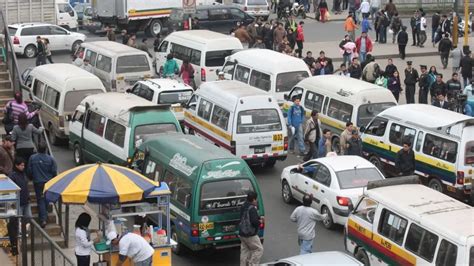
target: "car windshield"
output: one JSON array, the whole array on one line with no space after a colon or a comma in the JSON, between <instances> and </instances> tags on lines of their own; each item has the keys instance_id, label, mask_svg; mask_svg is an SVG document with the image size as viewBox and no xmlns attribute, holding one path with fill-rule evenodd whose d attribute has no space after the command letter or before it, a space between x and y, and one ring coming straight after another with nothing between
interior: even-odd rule
<instances>
[{"instance_id":1,"label":"car windshield","mask_svg":"<svg viewBox=\"0 0 474 266\"><path fill-rule=\"evenodd\" d=\"M376 116L383 111L391 107L396 105L396 103L388 102L384 103L377 103L361 105L358 110L357 125L359 127L363 126L367 126L370 121Z\"/></svg>"},{"instance_id":2,"label":"car windshield","mask_svg":"<svg viewBox=\"0 0 474 266\"><path fill-rule=\"evenodd\" d=\"M336 174L339 184L340 189L347 189L365 187L369 181L381 180L383 177L376 168L365 168L359 169L355 168L355 169L340 171L336 172Z\"/></svg>"},{"instance_id":3,"label":"car windshield","mask_svg":"<svg viewBox=\"0 0 474 266\"><path fill-rule=\"evenodd\" d=\"M308 77L309 77L308 72L306 71L294 71L296 72L291 72L281 73L277 75L276 82L276 92L287 92L291 90L298 82Z\"/></svg>"},{"instance_id":4,"label":"car windshield","mask_svg":"<svg viewBox=\"0 0 474 266\"><path fill-rule=\"evenodd\" d=\"M122 56L117 59L117 73L128 73L141 72L150 71L149 61L148 60L147 56L143 55L131 55L129 56Z\"/></svg>"},{"instance_id":5,"label":"car windshield","mask_svg":"<svg viewBox=\"0 0 474 266\"><path fill-rule=\"evenodd\" d=\"M221 50L219 51L212 51L206 52L206 54L205 65L208 67L221 67L224 65L225 59L226 57L231 55L232 54L232 50Z\"/></svg>"},{"instance_id":6,"label":"car windshield","mask_svg":"<svg viewBox=\"0 0 474 266\"><path fill-rule=\"evenodd\" d=\"M166 133L177 132L177 128L176 128L175 124L167 123L161 123L159 124L155 124L141 125L136 127L135 130L135 140L134 147L136 147L140 146L143 141L149 136Z\"/></svg>"},{"instance_id":7,"label":"car windshield","mask_svg":"<svg viewBox=\"0 0 474 266\"><path fill-rule=\"evenodd\" d=\"M247 3L249 5L267 5L267 1L265 0L248 0Z\"/></svg>"},{"instance_id":8,"label":"car windshield","mask_svg":"<svg viewBox=\"0 0 474 266\"><path fill-rule=\"evenodd\" d=\"M158 103L161 104L169 104L184 103L188 102L191 97L193 93L193 92L192 88L188 90L172 91L168 91L162 92L159 94Z\"/></svg>"},{"instance_id":9,"label":"car windshield","mask_svg":"<svg viewBox=\"0 0 474 266\"><path fill-rule=\"evenodd\" d=\"M90 95L101 93L105 92L104 91L100 89L92 89L88 90L82 90L70 91L66 93L64 101L64 112L74 112L76 108L84 98Z\"/></svg>"},{"instance_id":10,"label":"car windshield","mask_svg":"<svg viewBox=\"0 0 474 266\"><path fill-rule=\"evenodd\" d=\"M14 36L16 34L17 28L12 27L8 27L8 32L10 36Z\"/></svg>"},{"instance_id":11,"label":"car windshield","mask_svg":"<svg viewBox=\"0 0 474 266\"><path fill-rule=\"evenodd\" d=\"M262 132L277 131L282 130L282 126L278 112L276 109L254 109L252 110L247 110L239 112L238 116L237 127L237 133L245 133Z\"/></svg>"},{"instance_id":12,"label":"car windshield","mask_svg":"<svg viewBox=\"0 0 474 266\"><path fill-rule=\"evenodd\" d=\"M248 192L255 190L249 179L233 179L229 180L225 180L209 182L203 184L201 189L200 210L201 215L210 213L214 214L219 213L239 211L241 206L245 203Z\"/></svg>"}]
</instances>

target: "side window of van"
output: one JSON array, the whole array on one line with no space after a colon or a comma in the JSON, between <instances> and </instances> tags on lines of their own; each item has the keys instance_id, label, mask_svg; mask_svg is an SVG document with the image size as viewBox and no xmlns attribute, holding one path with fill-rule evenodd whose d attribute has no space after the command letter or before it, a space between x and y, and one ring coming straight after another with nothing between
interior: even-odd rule
<instances>
[{"instance_id":1,"label":"side window of van","mask_svg":"<svg viewBox=\"0 0 474 266\"><path fill-rule=\"evenodd\" d=\"M250 69L246 67L244 67L240 65L238 65L236 69L234 79L238 81L245 82L243 83L248 83L249 76L250 72Z\"/></svg>"},{"instance_id":2,"label":"side window of van","mask_svg":"<svg viewBox=\"0 0 474 266\"><path fill-rule=\"evenodd\" d=\"M377 117L370 123L364 133L376 136L384 136L387 127L388 121L388 120L384 118L381 118Z\"/></svg>"},{"instance_id":3,"label":"side window of van","mask_svg":"<svg viewBox=\"0 0 474 266\"><path fill-rule=\"evenodd\" d=\"M33 92L35 96L41 99L42 99L44 90L44 83L43 83L37 79L35 79L33 87Z\"/></svg>"},{"instance_id":4,"label":"side window of van","mask_svg":"<svg viewBox=\"0 0 474 266\"><path fill-rule=\"evenodd\" d=\"M421 131L419 131L416 142L415 149L415 150L419 152L421 148L422 144L423 138L424 133Z\"/></svg>"},{"instance_id":5,"label":"side window of van","mask_svg":"<svg viewBox=\"0 0 474 266\"><path fill-rule=\"evenodd\" d=\"M76 110L73 116L72 121L74 122L78 121L77 122L83 123L83 119L84 117L83 112L77 110L77 112Z\"/></svg>"},{"instance_id":6,"label":"side window of van","mask_svg":"<svg viewBox=\"0 0 474 266\"><path fill-rule=\"evenodd\" d=\"M169 44L168 41L164 41L160 44L159 48L159 52L163 52L163 53L167 52L168 44Z\"/></svg>"},{"instance_id":7,"label":"side window of van","mask_svg":"<svg viewBox=\"0 0 474 266\"><path fill-rule=\"evenodd\" d=\"M414 129L399 125L399 124L394 123L391 125L389 137L390 142L397 145L402 146L404 141L409 141L413 146L414 137L415 139L416 130Z\"/></svg>"},{"instance_id":8,"label":"side window of van","mask_svg":"<svg viewBox=\"0 0 474 266\"><path fill-rule=\"evenodd\" d=\"M433 135L429 134L426 134L424 143L423 148L423 153L453 163L456 161L458 146L456 142Z\"/></svg>"},{"instance_id":9,"label":"side window of van","mask_svg":"<svg viewBox=\"0 0 474 266\"><path fill-rule=\"evenodd\" d=\"M174 173L170 171L166 171L166 172L162 181L166 183L167 184L169 188L172 193L172 196L175 193L178 180L178 176L174 174ZM175 198L174 197L174 196L171 197Z\"/></svg>"},{"instance_id":10,"label":"side window of van","mask_svg":"<svg viewBox=\"0 0 474 266\"><path fill-rule=\"evenodd\" d=\"M405 244L405 248L410 251L429 262L432 262L438 241L438 236L432 233L413 223L412 223L409 230L407 235Z\"/></svg>"},{"instance_id":11,"label":"side window of van","mask_svg":"<svg viewBox=\"0 0 474 266\"><path fill-rule=\"evenodd\" d=\"M110 73L111 71L112 62L111 58L103 55L98 55L97 59L96 68L105 72Z\"/></svg>"},{"instance_id":12,"label":"side window of van","mask_svg":"<svg viewBox=\"0 0 474 266\"><path fill-rule=\"evenodd\" d=\"M175 193L175 199L180 203L186 208L190 207L191 198L192 194L192 183L187 179L183 177L179 177L178 183L176 187Z\"/></svg>"},{"instance_id":13,"label":"side window of van","mask_svg":"<svg viewBox=\"0 0 474 266\"><path fill-rule=\"evenodd\" d=\"M227 20L231 18L231 17L228 10L225 8L221 8L217 9L209 9L209 20Z\"/></svg>"},{"instance_id":14,"label":"side window of van","mask_svg":"<svg viewBox=\"0 0 474 266\"><path fill-rule=\"evenodd\" d=\"M185 46L173 43L172 44L171 48L171 52L174 56L174 57L181 60L188 59L190 60L190 63L200 66L201 52L198 50L193 49Z\"/></svg>"},{"instance_id":15,"label":"side window of van","mask_svg":"<svg viewBox=\"0 0 474 266\"><path fill-rule=\"evenodd\" d=\"M212 107L213 104L208 101L204 99L201 99L198 110L197 115L205 120L209 121L211 115Z\"/></svg>"},{"instance_id":16,"label":"side window of van","mask_svg":"<svg viewBox=\"0 0 474 266\"><path fill-rule=\"evenodd\" d=\"M48 86L46 90L46 92L44 96L44 102L51 107L55 109L58 109L60 97L60 93L51 87Z\"/></svg>"},{"instance_id":17,"label":"side window of van","mask_svg":"<svg viewBox=\"0 0 474 266\"><path fill-rule=\"evenodd\" d=\"M90 111L89 110L85 127L90 131L100 136L103 136L103 134L105 126L105 117L102 116L94 112Z\"/></svg>"},{"instance_id":18,"label":"side window of van","mask_svg":"<svg viewBox=\"0 0 474 266\"><path fill-rule=\"evenodd\" d=\"M454 244L448 241L443 239L438 250L438 252L436 260L436 266L454 266L456 265L457 255L457 246ZM472 262L468 265L472 265Z\"/></svg>"},{"instance_id":19,"label":"side window of van","mask_svg":"<svg viewBox=\"0 0 474 266\"><path fill-rule=\"evenodd\" d=\"M97 57L97 53L90 50L87 50L85 57L85 59L89 60L90 64L93 66L95 66L96 61Z\"/></svg>"},{"instance_id":20,"label":"side window of van","mask_svg":"<svg viewBox=\"0 0 474 266\"><path fill-rule=\"evenodd\" d=\"M333 99L331 99L328 109L328 116L335 119L345 122L347 122L351 121L353 106L349 104Z\"/></svg>"},{"instance_id":21,"label":"side window of van","mask_svg":"<svg viewBox=\"0 0 474 266\"><path fill-rule=\"evenodd\" d=\"M245 13L240 10L241 9L234 8L230 8L230 12L232 16L234 19L238 19L242 20L245 19ZM238 1L242 3L245 0L235 0L233 1Z\"/></svg>"},{"instance_id":22,"label":"side window of van","mask_svg":"<svg viewBox=\"0 0 474 266\"><path fill-rule=\"evenodd\" d=\"M249 85L253 86L265 91L269 91L271 87L270 79L270 75L254 70L253 70L251 74L250 79Z\"/></svg>"},{"instance_id":23,"label":"side window of van","mask_svg":"<svg viewBox=\"0 0 474 266\"><path fill-rule=\"evenodd\" d=\"M211 122L213 124L227 131L229 118L230 116L230 112L216 105L214 108L212 115Z\"/></svg>"},{"instance_id":24,"label":"side window of van","mask_svg":"<svg viewBox=\"0 0 474 266\"><path fill-rule=\"evenodd\" d=\"M396 243L400 245L402 244L404 236L407 226L407 220L401 217L386 209L383 209L380 219L378 230L380 234L386 237Z\"/></svg>"},{"instance_id":25,"label":"side window of van","mask_svg":"<svg viewBox=\"0 0 474 266\"><path fill-rule=\"evenodd\" d=\"M186 106L189 109L194 111L196 110L196 106L198 102L198 96L194 94L193 94L191 98L188 102Z\"/></svg>"},{"instance_id":26,"label":"side window of van","mask_svg":"<svg viewBox=\"0 0 474 266\"><path fill-rule=\"evenodd\" d=\"M316 93L310 92L312 91L307 91L305 98L304 107L310 110L315 110L319 112L321 112L324 96Z\"/></svg>"},{"instance_id":27,"label":"side window of van","mask_svg":"<svg viewBox=\"0 0 474 266\"><path fill-rule=\"evenodd\" d=\"M224 66L222 70L225 74L229 74L232 78L233 77L235 66L235 62L233 61L227 61Z\"/></svg>"},{"instance_id":28,"label":"side window of van","mask_svg":"<svg viewBox=\"0 0 474 266\"><path fill-rule=\"evenodd\" d=\"M105 138L115 144L121 147L124 147L125 134L126 130L124 126L117 123L109 119L107 122L107 124L105 132Z\"/></svg>"}]
</instances>

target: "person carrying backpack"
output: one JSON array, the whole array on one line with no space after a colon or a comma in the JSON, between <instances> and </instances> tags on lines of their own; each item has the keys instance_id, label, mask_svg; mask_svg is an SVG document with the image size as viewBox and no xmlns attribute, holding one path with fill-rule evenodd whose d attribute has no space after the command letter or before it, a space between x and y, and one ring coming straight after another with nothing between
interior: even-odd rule
<instances>
[{"instance_id":1,"label":"person carrying backpack","mask_svg":"<svg viewBox=\"0 0 474 266\"><path fill-rule=\"evenodd\" d=\"M241 208L240 213L239 234L241 242L240 261L240 265L244 266L247 265L252 265L250 266L259 265L263 253L263 246L260 240L258 233L259 228L261 223L263 223L263 217L259 217L257 207L257 194L251 190L247 195L247 200Z\"/></svg>"}]
</instances>

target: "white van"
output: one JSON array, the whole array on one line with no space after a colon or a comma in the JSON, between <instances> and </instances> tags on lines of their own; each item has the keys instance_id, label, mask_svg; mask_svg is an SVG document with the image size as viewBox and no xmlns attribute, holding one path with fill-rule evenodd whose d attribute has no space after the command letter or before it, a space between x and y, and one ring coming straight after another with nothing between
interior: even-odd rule
<instances>
[{"instance_id":1,"label":"white van","mask_svg":"<svg viewBox=\"0 0 474 266\"><path fill-rule=\"evenodd\" d=\"M240 81L270 93L279 103L283 103L284 99L284 94L289 92L296 84L302 80L311 76L311 72L306 64L303 60L267 49L249 49L237 52L227 57L223 70L226 79L230 79Z\"/></svg>"},{"instance_id":2,"label":"white van","mask_svg":"<svg viewBox=\"0 0 474 266\"><path fill-rule=\"evenodd\" d=\"M352 122L354 126L359 127L366 126L377 114L386 109L398 105L392 93L388 89L363 81L344 76L334 75L323 75L308 78L298 83L285 97L287 101L283 106L283 112L286 114L293 103L294 98L301 98L301 106L305 109L307 118L313 109L319 112L319 119L321 122L322 128L331 130L333 139L332 138L333 150L340 152L339 140L339 136L345 128L347 122Z\"/></svg>"},{"instance_id":3,"label":"white van","mask_svg":"<svg viewBox=\"0 0 474 266\"><path fill-rule=\"evenodd\" d=\"M171 105L170 110L173 112L180 123L184 123L184 110L182 105L186 104L191 97L194 91L192 87L180 81L171 79L166 79L150 79L137 82L128 92L152 102L156 104L165 105Z\"/></svg>"},{"instance_id":4,"label":"white van","mask_svg":"<svg viewBox=\"0 0 474 266\"><path fill-rule=\"evenodd\" d=\"M49 64L36 67L31 70L26 70L24 74L22 75L34 101L41 103L41 110L40 114L45 127L49 133L50 143L57 144L60 138L67 138L69 134L69 129L66 117L72 115L79 104L86 96L106 92L105 88L99 78L92 74L74 65L61 63Z\"/></svg>"},{"instance_id":5,"label":"white van","mask_svg":"<svg viewBox=\"0 0 474 266\"><path fill-rule=\"evenodd\" d=\"M395 168L396 154L403 146L403 142L408 141L412 143L412 148L415 154L415 173L421 177L423 182L431 188L457 197L462 200L469 200L472 192L472 180L474 176L474 118L430 105L418 104L411 104L392 107L377 115L363 130L362 138L364 154L374 165L378 166L380 170L388 175L398 175L399 171Z\"/></svg>"},{"instance_id":6,"label":"white van","mask_svg":"<svg viewBox=\"0 0 474 266\"><path fill-rule=\"evenodd\" d=\"M93 73L100 78L108 91L117 92L124 92L135 84L139 80L151 78L153 76L152 67L152 61L146 52L134 48L117 42L107 41L97 41L93 42L82 43L76 54L78 61L88 59L93 69Z\"/></svg>"},{"instance_id":7,"label":"white van","mask_svg":"<svg viewBox=\"0 0 474 266\"><path fill-rule=\"evenodd\" d=\"M365 265L377 266L382 265L455 265L473 266L474 261L474 228L473 224L474 208L431 189L418 184L416 177L387 179L368 183L367 188L360 200L354 204L355 208L351 213L346 224L344 232L346 250Z\"/></svg>"},{"instance_id":8,"label":"white van","mask_svg":"<svg viewBox=\"0 0 474 266\"><path fill-rule=\"evenodd\" d=\"M194 74L196 86L199 86L203 82L217 80L217 73L222 67L227 56L231 55L233 51L243 49L241 42L235 37L207 30L193 30L189 31L181 31L173 32L164 39L160 45L159 50L156 54L156 68L157 70L165 64L167 55L171 53L181 67L183 59L188 59L194 68L195 74Z\"/></svg>"},{"instance_id":9,"label":"white van","mask_svg":"<svg viewBox=\"0 0 474 266\"><path fill-rule=\"evenodd\" d=\"M184 123L186 132L198 135L244 159L250 164L264 164L268 166L273 166L277 160L283 160L287 158L288 143L286 123L279 107L274 98L267 93L236 81L217 81L203 83L192 97L186 106Z\"/></svg>"}]
</instances>

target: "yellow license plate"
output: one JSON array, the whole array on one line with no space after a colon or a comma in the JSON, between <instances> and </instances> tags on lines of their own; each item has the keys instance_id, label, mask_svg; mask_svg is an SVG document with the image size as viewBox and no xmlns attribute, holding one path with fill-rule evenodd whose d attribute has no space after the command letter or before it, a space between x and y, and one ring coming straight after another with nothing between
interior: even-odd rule
<instances>
[{"instance_id":1,"label":"yellow license plate","mask_svg":"<svg viewBox=\"0 0 474 266\"><path fill-rule=\"evenodd\" d=\"M284 149L284 147L282 146L276 146L272 147L272 152L277 152L285 150Z\"/></svg>"},{"instance_id":2,"label":"yellow license plate","mask_svg":"<svg viewBox=\"0 0 474 266\"><path fill-rule=\"evenodd\" d=\"M282 141L283 139L283 134L274 134L273 137L273 141Z\"/></svg>"},{"instance_id":3,"label":"yellow license plate","mask_svg":"<svg viewBox=\"0 0 474 266\"><path fill-rule=\"evenodd\" d=\"M182 112L183 110L183 108L181 107L173 107L173 111L176 112Z\"/></svg>"},{"instance_id":4,"label":"yellow license plate","mask_svg":"<svg viewBox=\"0 0 474 266\"><path fill-rule=\"evenodd\" d=\"M199 226L199 230L207 230L214 229L214 223L212 222L210 223L200 223Z\"/></svg>"}]
</instances>

